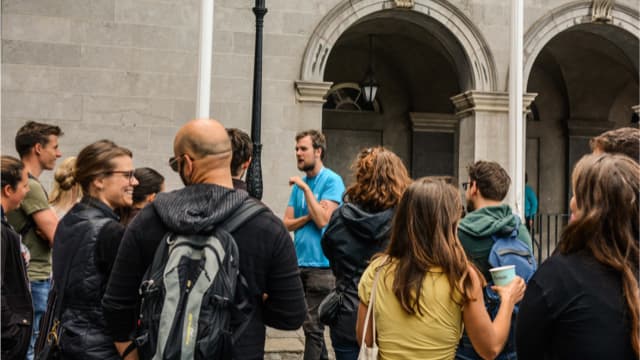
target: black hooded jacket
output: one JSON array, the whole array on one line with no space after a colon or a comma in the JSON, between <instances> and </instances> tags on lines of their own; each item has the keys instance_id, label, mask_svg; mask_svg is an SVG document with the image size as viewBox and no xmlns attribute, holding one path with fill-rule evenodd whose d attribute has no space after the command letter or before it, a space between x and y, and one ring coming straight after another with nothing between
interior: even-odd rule
<instances>
[{"instance_id":1,"label":"black hooded jacket","mask_svg":"<svg viewBox=\"0 0 640 360\"><path fill-rule=\"evenodd\" d=\"M120 342L130 340L136 323L139 285L145 272L152 262L156 248L166 233L170 231L182 234L203 233L230 217L249 195L244 191L238 191L211 184L196 184L171 192L158 194L152 205L145 207L134 219L129 226L122 241L103 301L103 307L109 330L113 333L114 339ZM293 243L282 221L269 211L254 216L232 234L238 246L240 257L240 270L253 293L254 303L259 304L253 318L238 343L234 344L233 359L263 359L264 353L265 325L284 330L294 330L301 326L306 314L306 306ZM263 302L263 294L268 294L267 298Z\"/></svg>"},{"instance_id":2,"label":"black hooded jacket","mask_svg":"<svg viewBox=\"0 0 640 360\"><path fill-rule=\"evenodd\" d=\"M362 210L356 205L347 202L333 213L322 239L322 247L325 255L336 278L336 289L344 295L339 318L336 324L331 327L332 332L342 338L356 342L355 329L359 301L357 287L363 272L367 267L373 255L384 250L388 244L394 208L376 213L369 213Z\"/></svg>"},{"instance_id":3,"label":"black hooded jacket","mask_svg":"<svg viewBox=\"0 0 640 360\"><path fill-rule=\"evenodd\" d=\"M2 209L1 220L0 252L1 256L0 260L1 310L1 333L0 358L5 359L24 359L27 352L32 330L32 322L34 313L25 264L20 250L20 237L8 223Z\"/></svg>"}]
</instances>

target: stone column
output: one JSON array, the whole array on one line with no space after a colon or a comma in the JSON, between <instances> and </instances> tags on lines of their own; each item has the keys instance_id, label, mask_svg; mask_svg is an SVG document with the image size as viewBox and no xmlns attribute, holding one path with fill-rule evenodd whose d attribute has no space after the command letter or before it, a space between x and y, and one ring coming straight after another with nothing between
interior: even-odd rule
<instances>
[{"instance_id":1,"label":"stone column","mask_svg":"<svg viewBox=\"0 0 640 360\"><path fill-rule=\"evenodd\" d=\"M456 109L456 116L460 119L459 132L459 143L458 170L460 183L466 181L466 166L478 160L485 160L498 162L506 170L510 169L509 162L509 138L510 124L508 116L508 110L509 100L507 92L489 92L470 90L452 97L451 99ZM537 94L527 93L523 95L523 108L527 109ZM513 206L511 190L506 201ZM523 113L522 122L525 119Z\"/></svg>"}]
</instances>

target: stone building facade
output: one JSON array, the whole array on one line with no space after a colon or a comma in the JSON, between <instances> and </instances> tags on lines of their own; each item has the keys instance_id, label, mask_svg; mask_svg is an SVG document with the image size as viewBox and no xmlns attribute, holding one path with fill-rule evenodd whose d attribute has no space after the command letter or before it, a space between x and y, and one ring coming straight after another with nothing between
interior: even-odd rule
<instances>
[{"instance_id":1,"label":"stone building facade","mask_svg":"<svg viewBox=\"0 0 640 360\"><path fill-rule=\"evenodd\" d=\"M350 162L360 147L382 144L396 151L404 160L414 176L449 175L465 179L465 165L477 159L491 159L508 166L508 102L510 2L493 0L267 0L264 42L262 123L264 201L278 213L283 213L289 194L288 177L299 173L294 160L294 136L299 129L322 128L328 136L329 148L326 163L348 178ZM156 167L168 178L168 189L180 187L180 179L167 168L166 161L172 154L172 138L179 126L195 115L200 0L2 0L2 154L14 154L13 139L16 129L28 119L59 124L66 132L60 143L65 156L74 155L87 143L107 137L133 150L135 165ZM639 3L635 0L603 1L529 0L525 2L524 70L527 133L526 167L530 181L539 194L542 213L566 213L570 170L573 163L588 150L588 138L606 129L637 124L638 105ZM215 0L211 115L228 126L250 129L255 18L250 0ZM380 87L375 104L363 104L359 86L371 61Z\"/></svg>"},{"instance_id":2,"label":"stone building facade","mask_svg":"<svg viewBox=\"0 0 640 360\"><path fill-rule=\"evenodd\" d=\"M327 134L329 146L326 163L349 180L349 165L360 147L382 144L400 154L414 177L429 175L451 175L464 182L466 164L481 159L496 160L508 168L508 91L510 39L510 0L267 0L264 42L262 123L264 200L276 213L283 214L289 195L288 177L299 174L294 162L294 133L309 128L321 128ZM166 175L168 190L181 186L179 178L167 168L175 131L195 114L200 0L2 0L2 81L1 128L2 154L14 154L13 138L17 129L28 119L61 125L65 134L60 143L64 156L76 155L83 146L105 137L133 149L135 166L151 166ZM637 125L639 105L639 3L635 0L525 0L524 68L527 143L526 164L530 182L539 195L541 213L567 213L571 164L588 151L588 139L606 129ZM250 130L255 23L251 0L215 0L211 115L227 126ZM271 359L299 358L302 347L301 333L271 331L267 347ZM363 102L359 84L371 63L380 88L373 105ZM47 185L52 177L48 171L42 178Z\"/></svg>"}]
</instances>

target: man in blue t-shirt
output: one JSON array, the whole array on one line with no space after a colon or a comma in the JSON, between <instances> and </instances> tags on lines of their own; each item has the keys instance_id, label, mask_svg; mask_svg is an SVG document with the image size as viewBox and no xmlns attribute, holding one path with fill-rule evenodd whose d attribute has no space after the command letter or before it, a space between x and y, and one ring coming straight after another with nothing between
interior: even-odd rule
<instances>
[{"instance_id":1,"label":"man in blue t-shirt","mask_svg":"<svg viewBox=\"0 0 640 360\"><path fill-rule=\"evenodd\" d=\"M305 347L304 360L310 360L329 359L324 341L324 327L319 321L317 313L318 307L323 298L334 288L335 279L329 267L328 259L324 256L321 245L321 237L333 212L341 203L345 188L341 177L329 169L324 167L322 161L325 155L326 143L324 135L316 130L308 130L296 134L296 156L298 169L306 173L304 177L296 176L289 178L289 184L293 185L291 194L283 221L289 231L295 231L294 242L308 309L308 314L303 326L305 337Z\"/></svg>"}]
</instances>

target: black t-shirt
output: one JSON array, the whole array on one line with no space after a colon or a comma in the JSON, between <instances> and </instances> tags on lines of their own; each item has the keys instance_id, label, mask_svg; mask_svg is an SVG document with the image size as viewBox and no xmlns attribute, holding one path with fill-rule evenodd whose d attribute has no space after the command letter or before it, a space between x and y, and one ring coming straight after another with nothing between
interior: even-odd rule
<instances>
[{"instance_id":1,"label":"black t-shirt","mask_svg":"<svg viewBox=\"0 0 640 360\"><path fill-rule=\"evenodd\" d=\"M234 359L262 359L264 355L265 325L284 330L293 330L300 327L306 315L306 306L293 243L282 222L270 211L256 215L232 234L238 246L240 255L240 269L256 299L256 303L261 304L240 340L234 346ZM152 262L157 246L168 230L161 221L153 205L147 206L138 214L127 228L119 250L103 302L105 319L115 341L128 341L135 326L137 316L138 290L143 274ZM262 302L262 294L268 294L267 300Z\"/></svg>"},{"instance_id":2,"label":"black t-shirt","mask_svg":"<svg viewBox=\"0 0 640 360\"><path fill-rule=\"evenodd\" d=\"M598 262L591 256L584 253L577 253L566 255L556 255L546 260L528 284L524 299L521 304L517 322L516 339L518 360L565 359L597 360L604 359L636 359L631 346L631 335L630 318L622 287L622 277L620 273Z\"/></svg>"}]
</instances>

